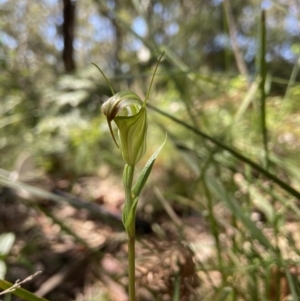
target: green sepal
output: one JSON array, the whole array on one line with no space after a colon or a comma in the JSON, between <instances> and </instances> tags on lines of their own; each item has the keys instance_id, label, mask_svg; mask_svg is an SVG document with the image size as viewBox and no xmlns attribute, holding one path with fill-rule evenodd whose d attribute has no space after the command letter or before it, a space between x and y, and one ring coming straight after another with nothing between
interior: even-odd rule
<instances>
[{"instance_id":1,"label":"green sepal","mask_svg":"<svg viewBox=\"0 0 300 301\"><path fill-rule=\"evenodd\" d=\"M140 174L132 190L133 199L134 198L139 197L143 188L144 187L151 172L152 168L159 153L165 144L167 139L167 133L164 141L159 148L155 151L146 164Z\"/></svg>"}]
</instances>

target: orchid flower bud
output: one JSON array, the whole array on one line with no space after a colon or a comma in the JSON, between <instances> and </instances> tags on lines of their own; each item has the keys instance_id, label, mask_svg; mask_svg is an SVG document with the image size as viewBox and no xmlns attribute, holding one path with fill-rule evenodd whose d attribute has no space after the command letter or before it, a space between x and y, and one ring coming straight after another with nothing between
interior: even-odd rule
<instances>
[{"instance_id":1,"label":"orchid flower bud","mask_svg":"<svg viewBox=\"0 0 300 301\"><path fill-rule=\"evenodd\" d=\"M113 133L111 122L114 121L118 128L118 133L121 145L122 155L125 161L129 165L134 165L144 156L146 149L147 119L145 104L134 92L128 91L123 91L114 95L105 102L102 107L103 114L106 116L111 134L117 146L118 144Z\"/></svg>"}]
</instances>

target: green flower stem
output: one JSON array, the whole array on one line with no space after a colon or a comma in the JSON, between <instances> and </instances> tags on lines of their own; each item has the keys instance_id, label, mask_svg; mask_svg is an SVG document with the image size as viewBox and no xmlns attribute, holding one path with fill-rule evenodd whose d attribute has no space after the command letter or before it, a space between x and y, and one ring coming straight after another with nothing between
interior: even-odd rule
<instances>
[{"instance_id":1,"label":"green flower stem","mask_svg":"<svg viewBox=\"0 0 300 301\"><path fill-rule=\"evenodd\" d=\"M126 230L129 238L128 245L128 265L129 285L129 301L135 301L135 217L134 217ZM132 193L132 186L133 182L134 170L135 166L126 164L124 169L123 180L125 192L125 200L126 208L131 208L134 201Z\"/></svg>"},{"instance_id":2,"label":"green flower stem","mask_svg":"<svg viewBox=\"0 0 300 301\"><path fill-rule=\"evenodd\" d=\"M128 265L129 285L129 300L131 301L135 301L135 237L130 237L128 243Z\"/></svg>"},{"instance_id":3,"label":"green flower stem","mask_svg":"<svg viewBox=\"0 0 300 301\"><path fill-rule=\"evenodd\" d=\"M123 177L123 183L125 191L125 203L127 203L128 207L131 207L133 203L132 188L134 172L135 166L126 164L124 168Z\"/></svg>"}]
</instances>

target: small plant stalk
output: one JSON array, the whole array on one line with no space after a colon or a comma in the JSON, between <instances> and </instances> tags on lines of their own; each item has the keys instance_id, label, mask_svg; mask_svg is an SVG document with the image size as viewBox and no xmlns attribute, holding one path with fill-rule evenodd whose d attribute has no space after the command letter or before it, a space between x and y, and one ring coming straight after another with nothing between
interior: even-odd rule
<instances>
[{"instance_id":1,"label":"small plant stalk","mask_svg":"<svg viewBox=\"0 0 300 301\"><path fill-rule=\"evenodd\" d=\"M129 237L128 246L128 266L129 284L129 300L131 301L135 301L135 236L134 236L130 238Z\"/></svg>"},{"instance_id":2,"label":"small plant stalk","mask_svg":"<svg viewBox=\"0 0 300 301\"><path fill-rule=\"evenodd\" d=\"M131 301L135 301L135 224L134 222L129 225L129 228L127 232L128 234L128 266L129 286L129 300ZM133 179L135 166L126 164L124 169L123 180L125 192L125 203L130 205L128 207L132 207L134 200L133 201L132 189Z\"/></svg>"},{"instance_id":3,"label":"small plant stalk","mask_svg":"<svg viewBox=\"0 0 300 301\"><path fill-rule=\"evenodd\" d=\"M125 193L125 203L122 215L122 220L128 236L128 264L129 286L129 301L135 301L135 220L138 198L147 180L157 156L164 144L166 140L163 143L150 158L142 170L133 187L133 181L135 166L140 159L142 158L146 151L146 137L148 124L147 119L146 105L156 71L164 53L160 57L154 71L145 101L142 101L135 92L127 91L122 91L115 94L109 82L100 68L96 66L104 77L111 89L113 96L106 101L102 107L102 113L106 116L109 128L113 139L117 146L119 147L112 128L112 122L113 120L118 129L119 142L125 164L123 175L123 182Z\"/></svg>"}]
</instances>

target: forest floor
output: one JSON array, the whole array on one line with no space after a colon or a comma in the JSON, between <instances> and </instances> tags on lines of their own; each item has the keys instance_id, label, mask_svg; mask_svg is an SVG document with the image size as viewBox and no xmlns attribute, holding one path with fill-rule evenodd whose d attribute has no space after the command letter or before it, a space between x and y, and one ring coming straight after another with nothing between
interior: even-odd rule
<instances>
[{"instance_id":1,"label":"forest floor","mask_svg":"<svg viewBox=\"0 0 300 301\"><path fill-rule=\"evenodd\" d=\"M46 199L37 198L30 194L16 193L11 190L3 189L0 215L1 231L15 233L16 241L7 260L8 270L6 279L11 282L22 279L38 271L43 272L22 287L50 300L105 300L122 301L128 300L127 289L127 238L120 221L123 202L123 188L118 178L109 176L106 169L97 177L81 177L74 182L64 179L44 179L39 181L46 183L54 191L68 198L75 198L82 203L92 202L108 217L106 221L89 210L76 208L68 203L56 204ZM160 212L151 212L151 220L147 215L147 205L141 212L137 226L138 237L136 244L136 284L139 300L171 300L176 288L180 288L181 300L199 300L202 285L217 285L222 280L219 271L201 272L195 266L215 257L214 239L209 230L207 223L198 213L182 214L177 212L165 201ZM12 296L12 300L19 300Z\"/></svg>"}]
</instances>

